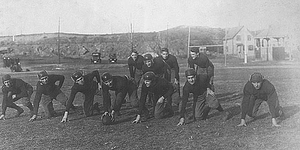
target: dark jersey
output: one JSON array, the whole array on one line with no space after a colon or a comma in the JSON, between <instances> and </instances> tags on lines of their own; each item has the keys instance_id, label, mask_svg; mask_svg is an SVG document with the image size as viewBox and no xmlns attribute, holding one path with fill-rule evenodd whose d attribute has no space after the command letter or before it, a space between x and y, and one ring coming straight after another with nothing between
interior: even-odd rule
<instances>
[{"instance_id":1,"label":"dark jersey","mask_svg":"<svg viewBox=\"0 0 300 150\"><path fill-rule=\"evenodd\" d=\"M84 95L93 94L94 94L95 90L98 88L98 84L96 83L100 83L100 76L98 71L96 70L92 72L83 76L84 80L84 84L82 85L77 84L79 83L74 83L74 85L72 86L70 95L67 103L66 110L68 113L70 109L75 98L75 95L79 92L83 93Z\"/></svg>"},{"instance_id":2,"label":"dark jersey","mask_svg":"<svg viewBox=\"0 0 300 150\"><path fill-rule=\"evenodd\" d=\"M142 67L143 74L145 74L145 73L150 71L154 72L157 76L162 77L168 78L166 79L168 80L170 69L170 68L162 59L158 58L154 58L153 61L153 62L152 66L148 67L147 66L145 63Z\"/></svg>"},{"instance_id":3,"label":"dark jersey","mask_svg":"<svg viewBox=\"0 0 300 150\"><path fill-rule=\"evenodd\" d=\"M22 80L23 79L12 78L11 80L10 78L11 85L10 87L6 87L4 84L2 87L3 96L2 109L4 115L7 108L6 102L9 101L13 101L10 96L16 94L16 99L15 97L14 101L20 99L20 98L29 96L27 91L28 91L29 88L33 89L33 87L29 84ZM8 95L9 91L11 94L12 95Z\"/></svg>"},{"instance_id":4,"label":"dark jersey","mask_svg":"<svg viewBox=\"0 0 300 150\"><path fill-rule=\"evenodd\" d=\"M163 60L169 65L170 69L174 69L175 73L175 77L179 82L179 66L177 60L177 58L173 55L169 54L167 58L165 59L164 60L162 56L159 56L159 58Z\"/></svg>"},{"instance_id":5,"label":"dark jersey","mask_svg":"<svg viewBox=\"0 0 300 150\"><path fill-rule=\"evenodd\" d=\"M198 96L202 95L205 91L206 93L207 88L211 88L207 76L201 75L197 75L195 83L192 85L187 81L186 80L184 87L183 85L183 90L182 103L181 108L180 117L184 117L185 112L186 110L186 106L190 92L191 93L193 94L193 101L197 101Z\"/></svg>"},{"instance_id":6,"label":"dark jersey","mask_svg":"<svg viewBox=\"0 0 300 150\"><path fill-rule=\"evenodd\" d=\"M155 101L154 104L162 95L165 98L171 97L171 96L173 92L173 88L172 84L165 79L164 78L156 77L157 78L153 81L152 81L153 83L154 84L149 87L146 87L145 83L142 84L141 95L140 103L139 108L139 114L143 114L142 113L148 93L153 93L154 95L154 97L153 97Z\"/></svg>"},{"instance_id":7,"label":"dark jersey","mask_svg":"<svg viewBox=\"0 0 300 150\"><path fill-rule=\"evenodd\" d=\"M50 74L52 75L48 75L48 83L46 84L42 84L41 81L38 81L36 87L36 94L34 100L34 113L37 114L40 101L43 94L48 96L52 99L56 98L57 95L61 92L60 89L62 87L65 77L62 75L58 75ZM59 85L54 84L57 82L59 82Z\"/></svg>"},{"instance_id":8,"label":"dark jersey","mask_svg":"<svg viewBox=\"0 0 300 150\"><path fill-rule=\"evenodd\" d=\"M133 60L132 57L129 57L128 60L128 64L130 75L133 79L135 74L136 69L141 70L142 70L142 67L144 63L144 57L140 55L138 55L136 60Z\"/></svg>"},{"instance_id":9,"label":"dark jersey","mask_svg":"<svg viewBox=\"0 0 300 150\"><path fill-rule=\"evenodd\" d=\"M126 93L129 87L128 88L129 83L128 85L128 80L125 76L121 77L123 76L113 76L112 83L112 87L110 87L102 83L103 98L103 102L104 110L105 112L109 112L108 111L111 106L108 104L111 104L107 101L110 101L110 97L109 90L114 91L115 91L116 94L120 92L122 92Z\"/></svg>"},{"instance_id":10,"label":"dark jersey","mask_svg":"<svg viewBox=\"0 0 300 150\"><path fill-rule=\"evenodd\" d=\"M251 97L254 96L254 99L258 99L274 101L274 102L278 101L278 98L274 85L269 81L265 79L264 79L261 84L261 85L260 89L256 90L250 81L248 81L245 85L243 91L244 96L243 97L243 101L242 105L248 105L246 104L249 103ZM245 118L247 110L242 110L242 118ZM247 106L246 107L243 108L247 108Z\"/></svg>"},{"instance_id":11,"label":"dark jersey","mask_svg":"<svg viewBox=\"0 0 300 150\"><path fill-rule=\"evenodd\" d=\"M197 73L198 67L201 68L202 68L206 69L206 73L207 72L209 77L215 76L214 75L214 66L213 64L208 58L205 54L201 54L200 52L199 56L194 59L193 60L190 56L188 59L188 63L189 67L195 69ZM208 69L209 67L213 69Z\"/></svg>"}]
</instances>

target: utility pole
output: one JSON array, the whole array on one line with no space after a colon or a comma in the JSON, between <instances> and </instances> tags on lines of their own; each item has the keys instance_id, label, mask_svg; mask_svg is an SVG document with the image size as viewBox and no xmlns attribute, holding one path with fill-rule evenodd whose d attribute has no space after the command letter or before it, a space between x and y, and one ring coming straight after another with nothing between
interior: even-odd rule
<instances>
[{"instance_id":1,"label":"utility pole","mask_svg":"<svg viewBox=\"0 0 300 150\"><path fill-rule=\"evenodd\" d=\"M247 63L248 59L247 61L247 54L248 56L247 52L248 54L247 43L247 36L246 32L247 34L246 29L247 28L243 27L244 29L244 63Z\"/></svg>"},{"instance_id":2,"label":"utility pole","mask_svg":"<svg viewBox=\"0 0 300 150\"><path fill-rule=\"evenodd\" d=\"M227 64L227 30L225 27L225 46L224 50L225 58L225 67Z\"/></svg>"},{"instance_id":3,"label":"utility pole","mask_svg":"<svg viewBox=\"0 0 300 150\"><path fill-rule=\"evenodd\" d=\"M58 31L58 53L59 63L58 61L59 65L61 63L60 58L60 16L59 18Z\"/></svg>"},{"instance_id":4,"label":"utility pole","mask_svg":"<svg viewBox=\"0 0 300 150\"><path fill-rule=\"evenodd\" d=\"M188 32L188 42L187 47L188 45L187 50L187 61L189 57L189 53L190 49L189 51L190 45L190 27L189 25Z\"/></svg>"},{"instance_id":5,"label":"utility pole","mask_svg":"<svg viewBox=\"0 0 300 150\"><path fill-rule=\"evenodd\" d=\"M133 28L132 23L130 24L131 32L130 36L131 42L131 50L132 52L134 47L133 44Z\"/></svg>"}]
</instances>

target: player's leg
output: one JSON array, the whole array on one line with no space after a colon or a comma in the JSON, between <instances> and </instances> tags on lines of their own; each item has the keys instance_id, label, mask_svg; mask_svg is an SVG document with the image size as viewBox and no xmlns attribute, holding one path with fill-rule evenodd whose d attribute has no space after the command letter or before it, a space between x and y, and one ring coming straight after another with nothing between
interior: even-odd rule
<instances>
[{"instance_id":1,"label":"player's leg","mask_svg":"<svg viewBox=\"0 0 300 150\"><path fill-rule=\"evenodd\" d=\"M46 118L50 118L56 114L56 111L55 113L53 105L52 100L50 97L51 96L46 95L43 95L42 98L41 102L42 106L44 109L45 114Z\"/></svg>"},{"instance_id":2,"label":"player's leg","mask_svg":"<svg viewBox=\"0 0 300 150\"><path fill-rule=\"evenodd\" d=\"M262 99L254 99L256 100L252 100L250 101L254 101L253 109L252 114L251 116L249 113L249 116L253 118L257 117L257 113L261 104L263 101ZM251 109L251 106L250 107Z\"/></svg>"},{"instance_id":3,"label":"player's leg","mask_svg":"<svg viewBox=\"0 0 300 150\"><path fill-rule=\"evenodd\" d=\"M208 113L210 110L210 108L206 102L206 92L205 92L201 95L199 95L195 104L195 118L199 120L203 120L207 119Z\"/></svg>"},{"instance_id":4,"label":"player's leg","mask_svg":"<svg viewBox=\"0 0 300 150\"><path fill-rule=\"evenodd\" d=\"M128 86L128 95L131 106L131 107L135 108L138 107L139 104L138 103L139 99L138 101L137 90L137 86L131 82L130 82Z\"/></svg>"},{"instance_id":5,"label":"player's leg","mask_svg":"<svg viewBox=\"0 0 300 150\"><path fill-rule=\"evenodd\" d=\"M20 116L24 111L21 107L17 106L15 103L11 102L7 102L6 105L7 107L12 108L17 110L17 112L15 116L16 117Z\"/></svg>"}]
</instances>

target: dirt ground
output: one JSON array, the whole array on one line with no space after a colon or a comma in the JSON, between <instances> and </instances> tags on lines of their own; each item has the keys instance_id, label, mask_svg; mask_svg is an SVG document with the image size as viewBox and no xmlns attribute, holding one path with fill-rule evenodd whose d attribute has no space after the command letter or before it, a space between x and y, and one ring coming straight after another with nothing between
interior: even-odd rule
<instances>
[{"instance_id":1,"label":"dirt ground","mask_svg":"<svg viewBox=\"0 0 300 150\"><path fill-rule=\"evenodd\" d=\"M215 65L215 84L217 97L224 108L231 113L231 118L226 122L221 121L221 115L215 110L211 111L207 121L188 121L186 125L177 127L178 119L178 110L174 107L177 113L174 117L157 120L152 118L145 122L138 124L131 124L135 117L136 110L129 107L123 106L121 112L121 116L118 116L115 124L106 126L101 123L100 114L86 118L80 113L83 100L80 94L76 95L75 104L80 111L70 113L70 121L66 123L60 123L64 107L54 100L55 108L60 115L51 119L39 118L33 122L28 122L29 118L29 110L22 106L26 112L19 117L14 119L15 110L7 109L7 120L0 120L0 149L94 149L128 149L132 150L149 149L211 149L215 150L254 149L274 149L283 150L299 149L300 145L300 103L299 99L300 95L300 63L291 61L273 62L250 62L244 65L241 60L233 61L229 61L225 68L222 59L212 59ZM275 85L280 100L280 104L283 108L286 115L286 119L280 122L281 127L271 127L271 119L266 102L261 106L258 119L254 120L247 119L247 127L237 127L240 121L240 108L238 104L241 103L243 87L252 72L260 72ZM51 59L29 59L22 62L24 68L31 70L28 72L12 73L6 68L0 68L0 75L10 73L14 77L23 79L35 87L37 79L36 74L41 70L45 69L52 73L65 75L66 80L62 89L69 96L72 83L70 76L77 69L81 69L87 72L97 69L102 73L108 71L115 75L120 75L129 74L126 64L118 63L120 64L100 64L92 65L89 61L83 60L64 60L62 64L55 64L49 63ZM186 68L186 60L179 60L180 64L180 70L181 86L185 82L184 71ZM95 98L95 102L102 104L102 97L98 95ZM40 107L39 116L44 112ZM191 109L188 109L188 113L191 114ZM188 107L191 107L190 101Z\"/></svg>"}]
</instances>

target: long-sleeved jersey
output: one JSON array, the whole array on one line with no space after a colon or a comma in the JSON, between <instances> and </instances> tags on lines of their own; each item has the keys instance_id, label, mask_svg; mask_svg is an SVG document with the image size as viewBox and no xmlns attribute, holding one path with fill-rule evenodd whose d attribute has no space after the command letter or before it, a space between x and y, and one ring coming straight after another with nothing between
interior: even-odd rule
<instances>
[{"instance_id":1,"label":"long-sleeved jersey","mask_svg":"<svg viewBox=\"0 0 300 150\"><path fill-rule=\"evenodd\" d=\"M126 93L128 89L128 79L124 76L113 76L112 79L112 87L110 87L102 83L103 99L104 112L108 112L110 107L111 107L110 104L110 97L109 90L114 91L116 92L114 93L118 93L122 92Z\"/></svg>"},{"instance_id":2,"label":"long-sleeved jersey","mask_svg":"<svg viewBox=\"0 0 300 150\"><path fill-rule=\"evenodd\" d=\"M170 77L169 72L170 74L170 66L161 59L156 57L156 58L153 59L153 63L152 66L148 67L147 66L145 63L142 67L143 74L145 74L145 73L150 71L154 72L157 76L161 77L165 77L168 81Z\"/></svg>"},{"instance_id":3,"label":"long-sleeved jersey","mask_svg":"<svg viewBox=\"0 0 300 150\"><path fill-rule=\"evenodd\" d=\"M17 100L23 97L27 97L28 95L28 88L33 88L32 86L21 79L14 78L10 79L11 85L11 87L6 87L4 84L2 87L3 96L2 109L4 115L7 108L7 101L11 101L12 102ZM13 94L16 94L16 97L13 101L11 95L15 95ZM12 94L10 95L8 95L9 91Z\"/></svg>"},{"instance_id":4,"label":"long-sleeved jersey","mask_svg":"<svg viewBox=\"0 0 300 150\"><path fill-rule=\"evenodd\" d=\"M100 76L98 71L96 70L92 72L83 76L84 80L83 86L77 83L73 83L75 84L71 87L71 92L69 98L67 102L66 109L66 110L68 113L70 109L77 93L80 92L84 94L84 95L88 95L88 94L92 93L98 88L98 84L96 83L100 83ZM96 80L96 81L94 80L95 78Z\"/></svg>"},{"instance_id":5,"label":"long-sleeved jersey","mask_svg":"<svg viewBox=\"0 0 300 150\"><path fill-rule=\"evenodd\" d=\"M208 70L208 67L212 67L210 68L214 69L214 65L213 64L208 58L205 54L201 54L200 52L199 56L194 59L193 60L190 56L188 59L188 63L189 67L195 69L197 71L198 68L197 67L201 68L205 68L207 72L209 77L212 77L214 74L213 70Z\"/></svg>"},{"instance_id":6,"label":"long-sleeved jersey","mask_svg":"<svg viewBox=\"0 0 300 150\"><path fill-rule=\"evenodd\" d=\"M183 85L183 90L182 103L181 108L180 117L184 117L185 112L186 110L186 106L190 92L191 93L193 94L193 100L194 102L197 101L198 96L202 95L205 91L206 93L207 88L211 88L207 76L202 75L198 75L197 74L195 83L192 85L187 81L186 80L184 87Z\"/></svg>"},{"instance_id":7,"label":"long-sleeved jersey","mask_svg":"<svg viewBox=\"0 0 300 150\"><path fill-rule=\"evenodd\" d=\"M255 101L255 99L269 100L274 102L278 101L278 97L274 86L271 82L266 79L264 79L261 84L261 85L260 89L256 90L250 81L248 81L245 85L243 91L244 97L243 95L242 106L243 108L247 108L250 101L250 98L253 97ZM242 118L245 118L246 115L248 110L247 109L243 109L242 112Z\"/></svg>"},{"instance_id":8,"label":"long-sleeved jersey","mask_svg":"<svg viewBox=\"0 0 300 150\"><path fill-rule=\"evenodd\" d=\"M159 97L160 98L162 96L165 98L170 98L173 93L173 88L172 84L165 79L164 78L156 77L156 79L152 81L154 83L151 83L150 87L146 87L145 83L142 84L141 95L139 107L139 115L141 115L143 111L148 93L153 93L154 95L154 103L156 103Z\"/></svg>"},{"instance_id":9,"label":"long-sleeved jersey","mask_svg":"<svg viewBox=\"0 0 300 150\"><path fill-rule=\"evenodd\" d=\"M173 55L169 54L167 58L165 59L164 60L162 56L159 56L159 58L163 60L169 65L170 69L174 69L175 73L175 77L179 82L179 66L177 60L177 58Z\"/></svg>"},{"instance_id":10,"label":"long-sleeved jersey","mask_svg":"<svg viewBox=\"0 0 300 150\"><path fill-rule=\"evenodd\" d=\"M62 86L65 79L66 78L62 75L59 75L52 74L48 75L48 83L46 84L42 84L41 81L38 81L36 87L36 94L34 100L34 114L37 115L38 110L40 101L43 94L48 96L52 99L56 98L57 95L61 92L60 89ZM54 84L57 82L59 82L59 85Z\"/></svg>"},{"instance_id":11,"label":"long-sleeved jersey","mask_svg":"<svg viewBox=\"0 0 300 150\"><path fill-rule=\"evenodd\" d=\"M134 78L136 70L136 69L141 70L142 70L142 67L144 63L144 57L140 55L138 55L136 60L132 60L134 59L131 57L128 58L128 64L130 75L133 79Z\"/></svg>"}]
</instances>

